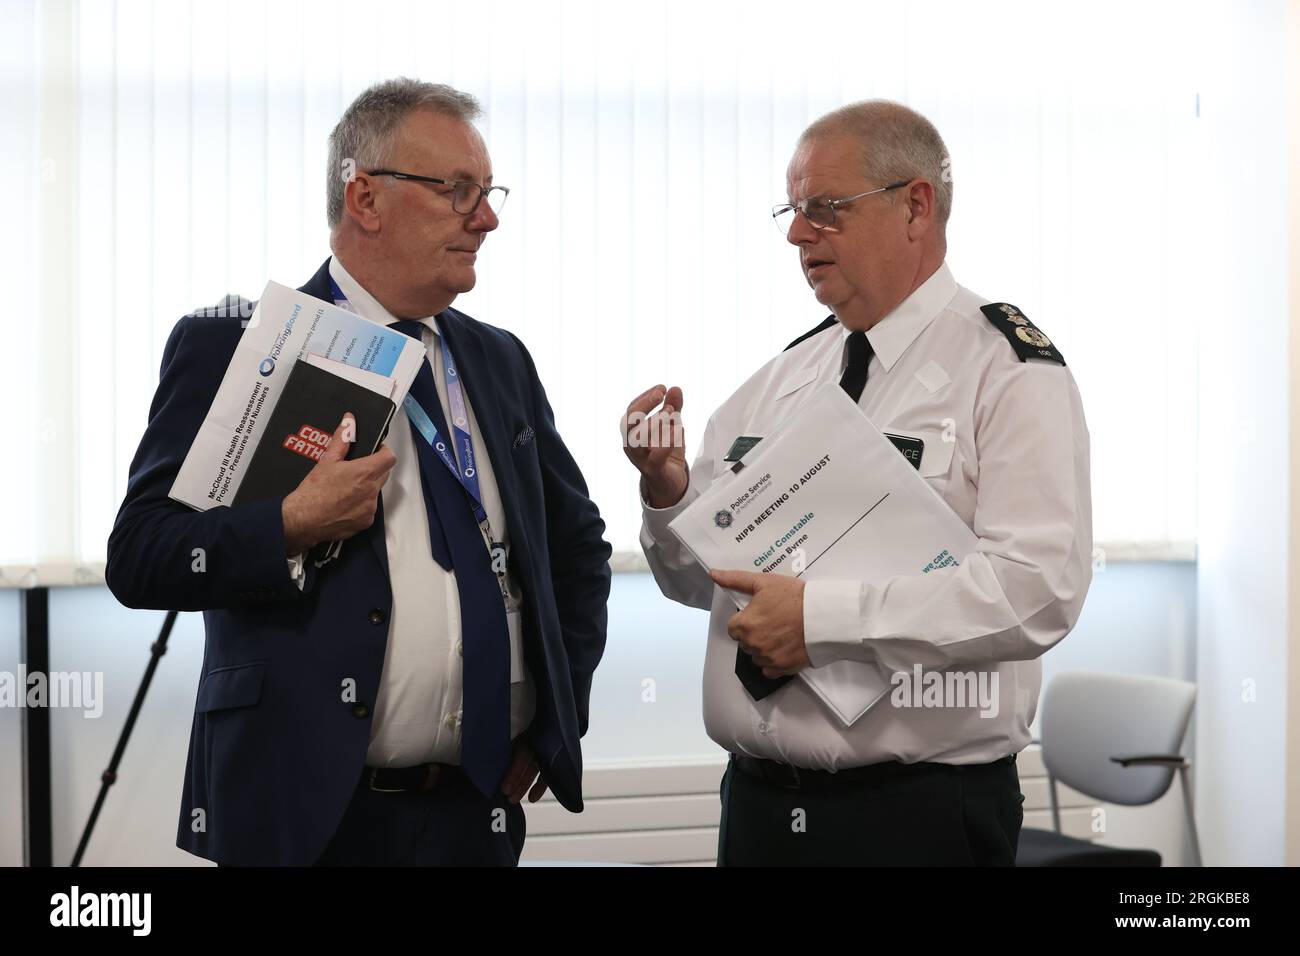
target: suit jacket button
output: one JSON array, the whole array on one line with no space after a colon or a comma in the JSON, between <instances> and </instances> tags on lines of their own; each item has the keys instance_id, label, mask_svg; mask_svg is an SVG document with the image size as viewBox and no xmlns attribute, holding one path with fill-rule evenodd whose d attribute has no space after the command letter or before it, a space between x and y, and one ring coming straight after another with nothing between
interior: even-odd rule
<instances>
[{"instance_id":1,"label":"suit jacket button","mask_svg":"<svg viewBox=\"0 0 1300 956\"><path fill-rule=\"evenodd\" d=\"M352 708L352 715L359 719L363 719L369 715L369 709L367 705L363 703L357 703Z\"/></svg>"},{"instance_id":2,"label":"suit jacket button","mask_svg":"<svg viewBox=\"0 0 1300 956\"><path fill-rule=\"evenodd\" d=\"M381 609L375 608L370 611L369 615L369 619L372 624L377 625L384 623L385 619L385 614Z\"/></svg>"}]
</instances>

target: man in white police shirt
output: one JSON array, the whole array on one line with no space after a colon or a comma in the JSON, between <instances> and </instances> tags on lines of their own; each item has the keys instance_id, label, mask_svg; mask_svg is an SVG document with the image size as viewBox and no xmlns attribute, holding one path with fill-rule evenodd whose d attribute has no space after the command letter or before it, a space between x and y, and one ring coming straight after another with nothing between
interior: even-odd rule
<instances>
[{"instance_id":1,"label":"man in white police shirt","mask_svg":"<svg viewBox=\"0 0 1300 956\"><path fill-rule=\"evenodd\" d=\"M847 864L1013 865L1023 812L1014 755L1028 744L1041 681L1040 655L1068 634L1077 619L1092 576L1089 441L1078 389L1058 350L1016 306L991 302L957 285L944 260L952 189L944 143L930 121L900 104L869 100L830 113L804 131L787 171L788 203L773 210L819 302L835 313L756 372L708 420L696 461L688 470L681 441L636 448L631 425L653 410L648 434L665 434L684 404L680 388L653 387L631 402L625 422L625 450L642 475L643 547L662 592L675 601L712 610L704 677L704 718L709 735L732 754L721 788L720 865ZM879 429L892 434L923 476L979 538L978 548L957 567L874 585L852 580L818 581L741 571L705 572L672 536L667 524L722 474L736 439L767 435L823 383L838 381ZM877 661L896 681L890 694L847 728L793 674L839 659ZM895 689L940 669L973 675L997 693L990 706L933 699ZM722 587L754 595L739 614Z\"/></svg>"}]
</instances>

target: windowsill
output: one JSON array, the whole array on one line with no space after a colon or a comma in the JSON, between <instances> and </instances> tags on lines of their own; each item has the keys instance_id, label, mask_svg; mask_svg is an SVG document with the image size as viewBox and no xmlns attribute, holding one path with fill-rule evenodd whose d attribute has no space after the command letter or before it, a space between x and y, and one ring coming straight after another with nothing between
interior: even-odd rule
<instances>
[{"instance_id":1,"label":"windowsill","mask_svg":"<svg viewBox=\"0 0 1300 956\"><path fill-rule=\"evenodd\" d=\"M1196 563L1196 543L1192 541L1168 542L1142 542L1120 541L1098 543L1094 548L1094 565L1103 561L1108 564L1172 562L1177 563ZM610 560L610 564L614 573L648 573L649 565L640 551L615 551Z\"/></svg>"},{"instance_id":2,"label":"windowsill","mask_svg":"<svg viewBox=\"0 0 1300 956\"><path fill-rule=\"evenodd\" d=\"M104 564L96 562L85 563L65 562L41 567L16 565L0 568L0 590L18 590L36 587L100 586L104 585ZM1094 563L1154 563L1159 562L1194 563L1196 559L1196 545L1195 541L1175 542L1124 542L1099 543L1094 549ZM613 573L649 573L649 566L641 551L615 551L610 560Z\"/></svg>"}]
</instances>

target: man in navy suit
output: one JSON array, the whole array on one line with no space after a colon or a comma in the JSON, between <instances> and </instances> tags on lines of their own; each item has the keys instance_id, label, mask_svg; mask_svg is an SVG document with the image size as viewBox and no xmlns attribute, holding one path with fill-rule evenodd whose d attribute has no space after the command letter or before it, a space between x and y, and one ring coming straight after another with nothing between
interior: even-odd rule
<instances>
[{"instance_id":1,"label":"man in navy suit","mask_svg":"<svg viewBox=\"0 0 1300 956\"><path fill-rule=\"evenodd\" d=\"M471 122L480 114L474 98L445 86L401 79L375 85L353 101L331 136L327 197L333 255L300 290L421 339L429 356L410 391L415 406L397 410L385 443L376 453L345 461L352 422L345 417L321 461L291 494L198 514L168 498L169 489L216 392L242 331L237 308L229 317L185 316L164 348L160 382L108 547L107 583L126 606L204 611L206 642L178 829L178 846L222 864L353 865L517 864L525 837L522 796L537 800L548 786L568 811L582 811L580 737L586 732L592 675L604 649L610 576L603 522L560 435L530 355L515 336L450 308L457 295L474 288L476 251L494 228L507 190L493 184L489 153Z\"/></svg>"}]
</instances>

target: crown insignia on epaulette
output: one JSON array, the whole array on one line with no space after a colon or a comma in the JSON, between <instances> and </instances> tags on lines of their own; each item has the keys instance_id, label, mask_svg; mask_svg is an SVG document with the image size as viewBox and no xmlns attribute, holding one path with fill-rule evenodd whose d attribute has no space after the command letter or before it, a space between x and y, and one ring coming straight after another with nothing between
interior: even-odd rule
<instances>
[{"instance_id":1,"label":"crown insignia on epaulette","mask_svg":"<svg viewBox=\"0 0 1300 956\"><path fill-rule=\"evenodd\" d=\"M1013 306L1007 304L1003 304L998 308L1007 316L1008 320L1019 326L1027 326L1030 324L1028 319L1024 316Z\"/></svg>"}]
</instances>

